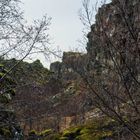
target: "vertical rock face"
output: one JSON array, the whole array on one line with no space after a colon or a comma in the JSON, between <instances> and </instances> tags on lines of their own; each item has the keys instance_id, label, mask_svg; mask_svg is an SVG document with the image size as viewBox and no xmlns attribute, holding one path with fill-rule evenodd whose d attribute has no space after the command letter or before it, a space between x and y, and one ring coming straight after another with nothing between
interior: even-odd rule
<instances>
[{"instance_id":1,"label":"vertical rock face","mask_svg":"<svg viewBox=\"0 0 140 140\"><path fill-rule=\"evenodd\" d=\"M62 62L55 62L50 65L50 71L54 73L53 74L52 76L56 78L61 79L63 81L65 81L74 80L78 78L78 73L80 73L84 72L84 69L86 69L87 59L87 55L82 53L74 52L64 52L63 55Z\"/></svg>"},{"instance_id":2,"label":"vertical rock face","mask_svg":"<svg viewBox=\"0 0 140 140\"><path fill-rule=\"evenodd\" d=\"M122 118L127 117L129 121L139 120L140 102L139 98L140 70L139 72L140 66L140 0L113 0L111 3L103 5L98 11L95 24L91 26L91 31L87 36L89 40L87 46L87 54L89 58L90 71L93 71L92 77L96 80L92 83L98 92L101 98L106 102L109 107L114 109ZM139 127L132 123L130 126L135 128L134 132L139 133ZM133 107L129 105L130 101ZM116 117L113 113L112 116ZM111 114L111 110L109 113ZM120 100L123 99L124 101ZM103 111L107 112L106 110Z\"/></svg>"},{"instance_id":3,"label":"vertical rock face","mask_svg":"<svg viewBox=\"0 0 140 140\"><path fill-rule=\"evenodd\" d=\"M51 65L51 70L56 72L57 77L61 78L70 79L65 75L73 77L77 75L72 76L72 74L78 73L79 74L85 74L87 71L93 73L100 73L101 71L107 74L110 71L106 68L106 64L107 65L114 68L117 62L123 73L128 79L127 75L134 73L134 74L138 81L140 76L138 72L140 68L139 62L140 58L139 59L140 47L139 49L140 43L140 4L139 0L114 0L108 4L104 4L98 11L95 24L93 24L91 28L91 32L87 35L88 39L87 48L87 55L78 53L70 52L65 52L63 55L62 63L55 62L55 69L53 66L54 64ZM131 68L132 72L129 72ZM115 64L113 59L115 59ZM126 65L127 62L127 67ZM93 71L94 68L94 72Z\"/></svg>"},{"instance_id":4,"label":"vertical rock face","mask_svg":"<svg viewBox=\"0 0 140 140\"><path fill-rule=\"evenodd\" d=\"M134 1L128 0L123 0L119 2L118 0L113 0L113 2L103 5L101 9L100 7L98 13L96 16L96 23L91 27L91 31L88 35L89 42L88 43L87 50L88 54L91 54L93 58L94 56L97 57L97 52L99 52L101 47L106 47L108 39L110 39L115 46L116 44L117 49L119 49L122 51L123 51L129 47L130 45L132 46L134 42L135 41L139 42L140 36L139 31L140 33L140 4L139 0L132 0Z\"/></svg>"},{"instance_id":5,"label":"vertical rock face","mask_svg":"<svg viewBox=\"0 0 140 140\"><path fill-rule=\"evenodd\" d=\"M50 71L54 73L53 76L53 77L57 79L61 77L61 75L62 63L60 62L55 62L51 64L50 67Z\"/></svg>"},{"instance_id":6,"label":"vertical rock face","mask_svg":"<svg viewBox=\"0 0 140 140\"><path fill-rule=\"evenodd\" d=\"M137 78L138 81L139 79L139 74L138 72L140 68L139 62L140 58L139 56L140 50L140 13L140 4L139 0L132 0L134 1L128 0L113 0L111 3L103 5L101 8L100 7L96 16L96 21L94 25L92 25L91 30L87 37L88 37L89 41L87 45L87 50L88 56L90 60L90 65L95 68L97 63L102 63L106 65L106 64L114 67L115 65L113 58L116 62L121 68L124 73L125 76L131 71L126 68L127 67L134 70L132 70L134 74ZM102 71L106 71L103 68Z\"/></svg>"}]
</instances>

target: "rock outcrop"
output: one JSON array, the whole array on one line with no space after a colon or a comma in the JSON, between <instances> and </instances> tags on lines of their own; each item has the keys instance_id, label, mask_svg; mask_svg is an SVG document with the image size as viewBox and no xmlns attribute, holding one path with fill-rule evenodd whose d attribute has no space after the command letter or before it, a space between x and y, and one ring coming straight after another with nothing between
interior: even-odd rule
<instances>
[{"instance_id":1,"label":"rock outcrop","mask_svg":"<svg viewBox=\"0 0 140 140\"><path fill-rule=\"evenodd\" d=\"M88 39L87 48L87 54L73 53L69 52L64 54L62 63L65 67L68 75L72 75L66 80L73 80L69 78L73 78L77 82L82 81L86 85L88 85L90 89L87 89L88 94L95 104L94 105L98 106L102 106L103 112L111 114L113 118L117 117L109 108L113 109L113 111L117 112L120 117L121 115L122 121L126 116L129 121L135 122L133 121L139 120L139 115L140 107L139 96L140 70L140 33L140 4L139 0L123 0L119 1L117 0L113 0L111 3L103 5L98 11L96 18L96 22L91 27L91 32L87 35ZM139 128L135 126L136 132L138 135ZM134 127L133 123L128 125L133 128ZM63 77L66 73L62 72ZM73 77L73 74L77 74Z\"/></svg>"}]
</instances>

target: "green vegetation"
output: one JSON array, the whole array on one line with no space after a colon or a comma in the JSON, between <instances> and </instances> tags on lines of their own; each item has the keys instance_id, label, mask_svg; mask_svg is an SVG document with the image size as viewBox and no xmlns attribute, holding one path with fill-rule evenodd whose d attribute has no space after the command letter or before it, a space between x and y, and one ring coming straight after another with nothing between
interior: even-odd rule
<instances>
[{"instance_id":1,"label":"green vegetation","mask_svg":"<svg viewBox=\"0 0 140 140\"><path fill-rule=\"evenodd\" d=\"M7 72L2 64L0 64L0 78L3 78L1 79L0 90L0 94L1 92L0 97L0 138L4 138L6 140L12 139L16 137L17 137L16 135L18 135L18 137L19 140L21 140L23 135L22 134L22 133L18 125L15 120L15 114L13 110L11 108L8 103L13 99L11 98L15 95L15 91L14 89L16 85L15 81L11 78Z\"/></svg>"},{"instance_id":2,"label":"green vegetation","mask_svg":"<svg viewBox=\"0 0 140 140\"><path fill-rule=\"evenodd\" d=\"M29 140L34 140L40 138L43 140L45 140L45 138L49 135L53 133L54 132L50 129L47 129L41 132L40 133L34 130L31 130L29 133Z\"/></svg>"},{"instance_id":3,"label":"green vegetation","mask_svg":"<svg viewBox=\"0 0 140 140\"><path fill-rule=\"evenodd\" d=\"M43 136L39 134L46 133L46 131L48 135L43 139L46 140L102 140L106 138L110 138L113 137L114 133L114 127L117 126L117 122L108 118L104 117L105 118L95 119L93 120L84 125L81 125L69 128L58 134L53 133L49 133L53 131L49 130L46 130L42 132L37 134L36 131L34 134L36 134L39 136Z\"/></svg>"},{"instance_id":4,"label":"green vegetation","mask_svg":"<svg viewBox=\"0 0 140 140\"><path fill-rule=\"evenodd\" d=\"M1 135L7 139L12 137L12 134L10 129L8 128L0 128L0 135Z\"/></svg>"},{"instance_id":5,"label":"green vegetation","mask_svg":"<svg viewBox=\"0 0 140 140\"><path fill-rule=\"evenodd\" d=\"M11 97L15 95L15 91L14 88L16 84L13 80L9 75L6 75L6 77L3 77L5 78L1 80L0 89L1 92L0 97L0 103L5 104L9 103L9 101L13 98ZM7 72L4 68L4 67L1 63L0 66L0 78L2 78Z\"/></svg>"},{"instance_id":6,"label":"green vegetation","mask_svg":"<svg viewBox=\"0 0 140 140\"><path fill-rule=\"evenodd\" d=\"M40 136L44 136L48 135L52 133L52 130L51 129L47 129L39 133Z\"/></svg>"},{"instance_id":7,"label":"green vegetation","mask_svg":"<svg viewBox=\"0 0 140 140\"><path fill-rule=\"evenodd\" d=\"M104 120L100 119L102 120L95 120L92 122L90 122L85 125L78 126L68 129L63 132L62 133L62 137L61 135L60 140L87 140L102 140L104 138L110 137L114 134L113 133L111 129L111 126L109 130L109 126L112 124L112 120L109 121L108 119L107 123L105 119ZM108 129L106 128L107 126L108 128Z\"/></svg>"}]
</instances>

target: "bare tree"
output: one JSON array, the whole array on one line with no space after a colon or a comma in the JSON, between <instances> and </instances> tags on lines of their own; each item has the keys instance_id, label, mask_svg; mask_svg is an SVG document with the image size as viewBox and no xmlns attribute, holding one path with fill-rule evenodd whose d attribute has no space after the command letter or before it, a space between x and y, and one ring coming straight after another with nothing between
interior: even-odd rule
<instances>
[{"instance_id":1,"label":"bare tree","mask_svg":"<svg viewBox=\"0 0 140 140\"><path fill-rule=\"evenodd\" d=\"M139 20L140 22L139 13L139 1L124 1L115 0L109 4L105 4L100 8L96 17L96 22L91 27L91 31L88 35L88 41L87 47L88 55L87 53L88 61L86 67L88 67L81 72L74 68L75 71L80 74L82 78L88 86L90 93L91 98L93 98L96 107L97 107L106 115L114 119L128 129L131 134L138 139L140 139L139 130L138 126L139 122L138 121L140 118L140 110L139 103L140 99L139 94L140 85L139 78L139 70L140 66L139 57ZM91 11L89 12L89 0L84 1L83 9L85 9L87 16L83 16L87 19L82 18L83 22L87 21L89 26L92 23L89 19ZM135 122L138 123L136 126Z\"/></svg>"},{"instance_id":2,"label":"bare tree","mask_svg":"<svg viewBox=\"0 0 140 140\"><path fill-rule=\"evenodd\" d=\"M57 56L56 52L52 47L50 43L50 37L48 32L50 24L51 18L46 15L40 20L35 20L33 24L31 25L30 25L24 20L23 15L23 11L22 13L19 6L20 2L19 0L7 0L3 1L4 0L0 1L0 35L1 33L0 40L0 45L1 43L0 50L0 57L3 58L7 58L15 57L20 60L19 62L10 69L8 73L17 65L23 60L28 57L31 56L30 57L37 53L41 53L45 55L45 57L47 57L51 54L55 55ZM4 75L1 79L1 82L4 77Z\"/></svg>"},{"instance_id":3,"label":"bare tree","mask_svg":"<svg viewBox=\"0 0 140 140\"><path fill-rule=\"evenodd\" d=\"M29 25L25 19L24 18L24 14L21 10L20 5L21 1L19 0L0 0L0 59L15 58L19 60L14 64L6 71L0 75L0 98L2 97L6 97L6 100L9 92L16 88L20 88L15 85L13 86L5 83L6 79L7 81L7 75L9 78L9 75L16 67L18 65L25 59L28 57L31 57L35 55L40 53L45 55L46 59L51 54L58 56L56 50L53 49L50 42L50 36L48 32L51 22L51 18L46 15L40 20L35 20L32 25ZM6 113L8 108L11 112L11 110L6 103L5 105L4 103L4 110ZM8 121L10 126L12 126L10 121L10 116L4 119ZM2 122L4 123L4 121L5 120L0 120ZM0 102L0 106L2 104L1 100Z\"/></svg>"},{"instance_id":4,"label":"bare tree","mask_svg":"<svg viewBox=\"0 0 140 140\"><path fill-rule=\"evenodd\" d=\"M82 7L79 11L79 18L83 26L83 31L82 29L83 37L81 40L77 40L79 41L79 46L80 44L83 48L88 42L87 35L90 31L91 29L91 27L95 21L94 18L95 20L94 16L95 18L95 14L98 10L98 7L101 5L105 4L107 2L106 0L102 0L96 1L95 5L93 2L94 1L88 0L83 0L82 3Z\"/></svg>"},{"instance_id":5,"label":"bare tree","mask_svg":"<svg viewBox=\"0 0 140 140\"><path fill-rule=\"evenodd\" d=\"M88 41L87 39L87 35L90 30L90 28L93 23L94 19L94 15L93 12L94 14L94 9L91 1L89 0L83 0L82 3L82 7L79 11L79 17L81 22L83 26L83 31L82 29L83 37L81 40L78 40L79 43L82 47L86 45Z\"/></svg>"}]
</instances>

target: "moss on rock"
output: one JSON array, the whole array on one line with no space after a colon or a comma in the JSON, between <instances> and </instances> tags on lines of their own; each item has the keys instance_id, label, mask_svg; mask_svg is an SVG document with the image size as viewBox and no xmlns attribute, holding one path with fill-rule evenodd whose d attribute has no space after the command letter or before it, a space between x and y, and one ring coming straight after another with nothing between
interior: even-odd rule
<instances>
[{"instance_id":1,"label":"moss on rock","mask_svg":"<svg viewBox=\"0 0 140 140\"><path fill-rule=\"evenodd\" d=\"M113 135L112 124L113 123L113 125L116 125L116 122L114 122L115 121L108 118L101 118L99 119L94 119L93 121L86 123L88 124L73 127L65 130L60 134L59 138L56 139L58 140L102 140L106 138L111 138ZM55 140L55 139L51 139L54 140Z\"/></svg>"}]
</instances>

